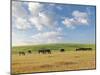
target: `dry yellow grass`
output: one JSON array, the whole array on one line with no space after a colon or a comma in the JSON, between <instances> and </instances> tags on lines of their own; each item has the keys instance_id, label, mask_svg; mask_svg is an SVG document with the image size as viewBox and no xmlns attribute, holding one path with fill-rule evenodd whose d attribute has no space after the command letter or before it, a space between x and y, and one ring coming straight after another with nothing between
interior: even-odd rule
<instances>
[{"instance_id":1,"label":"dry yellow grass","mask_svg":"<svg viewBox=\"0 0 100 75\"><path fill-rule=\"evenodd\" d=\"M95 51L67 51L63 53L59 52L54 52L51 54L40 54L34 53L23 56L20 56L17 54L12 55L12 73L28 73L41 72L56 71L73 70L88 69L95 69L96 65L95 67Z\"/></svg>"}]
</instances>

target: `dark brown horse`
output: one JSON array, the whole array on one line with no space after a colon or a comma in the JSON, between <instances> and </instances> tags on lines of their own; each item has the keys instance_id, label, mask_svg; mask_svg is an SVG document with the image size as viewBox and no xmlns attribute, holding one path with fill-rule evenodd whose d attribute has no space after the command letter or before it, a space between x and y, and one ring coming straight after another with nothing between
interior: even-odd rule
<instances>
[{"instance_id":1,"label":"dark brown horse","mask_svg":"<svg viewBox=\"0 0 100 75\"><path fill-rule=\"evenodd\" d=\"M65 52L65 49L60 49L60 52Z\"/></svg>"},{"instance_id":2,"label":"dark brown horse","mask_svg":"<svg viewBox=\"0 0 100 75\"><path fill-rule=\"evenodd\" d=\"M25 52L21 51L20 50L19 55L25 55Z\"/></svg>"},{"instance_id":3,"label":"dark brown horse","mask_svg":"<svg viewBox=\"0 0 100 75\"><path fill-rule=\"evenodd\" d=\"M30 50L28 50L28 54L32 54L32 51Z\"/></svg>"},{"instance_id":4,"label":"dark brown horse","mask_svg":"<svg viewBox=\"0 0 100 75\"><path fill-rule=\"evenodd\" d=\"M42 54L51 54L51 50L49 49L41 49L37 51L39 52L37 53Z\"/></svg>"},{"instance_id":5,"label":"dark brown horse","mask_svg":"<svg viewBox=\"0 0 100 75\"><path fill-rule=\"evenodd\" d=\"M91 51L93 49L91 48L77 48L76 51Z\"/></svg>"}]
</instances>

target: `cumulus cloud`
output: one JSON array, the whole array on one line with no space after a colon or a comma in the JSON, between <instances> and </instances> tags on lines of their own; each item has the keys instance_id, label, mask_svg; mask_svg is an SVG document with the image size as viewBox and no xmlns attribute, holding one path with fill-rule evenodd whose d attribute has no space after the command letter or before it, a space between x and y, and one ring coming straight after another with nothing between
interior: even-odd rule
<instances>
[{"instance_id":1,"label":"cumulus cloud","mask_svg":"<svg viewBox=\"0 0 100 75\"><path fill-rule=\"evenodd\" d=\"M42 11L42 5L39 3L34 3L28 2L30 3L22 2L17 2L13 1L12 4L12 17L13 21L12 22L13 26L17 29L24 30L31 28L33 26L33 22L30 22L29 19L31 19L33 16L34 21L34 25L38 28L40 29L42 26L39 27L38 23L39 24L40 24L38 19L39 19L38 15L40 11L41 9ZM25 7L26 6L28 7Z\"/></svg>"},{"instance_id":2,"label":"cumulus cloud","mask_svg":"<svg viewBox=\"0 0 100 75\"><path fill-rule=\"evenodd\" d=\"M46 43L54 43L61 42L62 39L61 34L61 33L53 31L49 32L47 32L39 33L35 35L32 36L33 42L34 43L41 43L39 44Z\"/></svg>"},{"instance_id":3,"label":"cumulus cloud","mask_svg":"<svg viewBox=\"0 0 100 75\"><path fill-rule=\"evenodd\" d=\"M25 3L12 1L12 17L16 18L19 17L25 18L27 15L27 11L25 9L23 5Z\"/></svg>"},{"instance_id":4,"label":"cumulus cloud","mask_svg":"<svg viewBox=\"0 0 100 75\"><path fill-rule=\"evenodd\" d=\"M87 11L85 12L77 10L73 10L73 11L70 16L69 14L70 13L69 9L68 12L69 15L66 17L63 17L67 14L61 14L62 10L64 9L66 10L68 9L66 8L61 6L57 6L54 4L47 4L49 5L45 4L32 2L19 2L13 1L12 4L12 23L13 29L11 29L17 33L12 33L12 40L13 44L18 45L36 44L55 43L65 42L67 38L67 31L65 30L63 30L66 25L67 28L71 28L73 29L78 26L82 25L85 26L89 25L89 15ZM24 30L24 33L25 34L21 35L23 32L21 30ZM57 10L61 11L61 12L55 11ZM18 30L19 28L20 30ZM25 35L27 36L24 36Z\"/></svg>"},{"instance_id":5,"label":"cumulus cloud","mask_svg":"<svg viewBox=\"0 0 100 75\"><path fill-rule=\"evenodd\" d=\"M23 2L24 3L20 2L17 2L13 1L12 4L12 20L13 18L12 23L14 28L22 30L20 29L24 30L27 29L31 27L29 21L28 20L28 16L27 11L24 6L25 3Z\"/></svg>"},{"instance_id":6,"label":"cumulus cloud","mask_svg":"<svg viewBox=\"0 0 100 75\"><path fill-rule=\"evenodd\" d=\"M39 3L33 3L29 2L28 5L28 9L33 16L39 15L37 14L42 11L43 7L43 5Z\"/></svg>"},{"instance_id":7,"label":"cumulus cloud","mask_svg":"<svg viewBox=\"0 0 100 75\"><path fill-rule=\"evenodd\" d=\"M75 25L75 21L72 17L71 19L69 18L65 18L63 22L62 20L62 22L65 26L69 28L72 27L73 27L74 23Z\"/></svg>"},{"instance_id":8,"label":"cumulus cloud","mask_svg":"<svg viewBox=\"0 0 100 75\"><path fill-rule=\"evenodd\" d=\"M59 28L58 26L57 31L61 32L63 30L60 26Z\"/></svg>"},{"instance_id":9,"label":"cumulus cloud","mask_svg":"<svg viewBox=\"0 0 100 75\"><path fill-rule=\"evenodd\" d=\"M88 13L79 11L77 10L76 10L72 12L72 18L66 17L65 16L64 21L61 22L65 25L65 26L69 28L73 28L78 25L88 25L89 24Z\"/></svg>"},{"instance_id":10,"label":"cumulus cloud","mask_svg":"<svg viewBox=\"0 0 100 75\"><path fill-rule=\"evenodd\" d=\"M51 16L52 15L45 12L47 10L44 10L44 8L43 4L38 3L34 3L28 2L30 3L20 2L13 2L12 5L12 10L13 14L12 12L13 23L12 23L16 29L18 29L22 30L20 29L24 30L34 27L38 30L40 31L44 29L42 28L49 27L47 28L52 28L54 24L53 17Z\"/></svg>"},{"instance_id":11,"label":"cumulus cloud","mask_svg":"<svg viewBox=\"0 0 100 75\"><path fill-rule=\"evenodd\" d=\"M39 30L41 30L45 27L49 27L53 26L53 22L52 18L48 15L42 12L43 13L39 13L39 15L34 17L32 17L29 19L32 24L33 25Z\"/></svg>"},{"instance_id":12,"label":"cumulus cloud","mask_svg":"<svg viewBox=\"0 0 100 75\"><path fill-rule=\"evenodd\" d=\"M88 24L88 13L84 12L81 12L76 10L76 12L75 10L72 14L73 17L74 15L74 19L79 23L84 24Z\"/></svg>"},{"instance_id":13,"label":"cumulus cloud","mask_svg":"<svg viewBox=\"0 0 100 75\"><path fill-rule=\"evenodd\" d=\"M22 18L20 18L20 17L16 19L16 28L19 29L24 30L28 28L31 28L30 24L26 19Z\"/></svg>"},{"instance_id":14,"label":"cumulus cloud","mask_svg":"<svg viewBox=\"0 0 100 75\"><path fill-rule=\"evenodd\" d=\"M59 32L55 31L51 31L49 32L41 32L28 37L25 37L25 35L22 35L15 32L12 32L12 45L15 46L26 45L30 45L43 44L54 43L58 43L63 41L63 37L61 36L64 35Z\"/></svg>"},{"instance_id":15,"label":"cumulus cloud","mask_svg":"<svg viewBox=\"0 0 100 75\"><path fill-rule=\"evenodd\" d=\"M47 27L51 27L53 24L53 20L51 19L53 19L50 14L45 13L45 11L42 4L38 3L29 3L28 6L28 8L32 16L29 18L29 20L32 26L36 26L34 27L38 28L36 29L40 31L44 29L43 28Z\"/></svg>"},{"instance_id":16,"label":"cumulus cloud","mask_svg":"<svg viewBox=\"0 0 100 75\"><path fill-rule=\"evenodd\" d=\"M44 9L42 4L38 3L30 3L32 2L27 3L21 2L23 3L19 2L13 2L12 5L12 20L13 18L12 23L14 27L14 28L22 30L24 30L34 27L38 30L41 31L45 28L55 28L54 25L56 24L54 20L53 19L52 15L50 13L46 13ZM51 31L49 32L43 32L35 34L30 39L29 37L31 36L28 36L28 39L24 36L19 33L19 34L13 32L12 35L13 38L12 39L13 45L23 45L41 43L39 44L44 43L54 43L58 42L63 38L59 35L61 35L59 32L55 31ZM61 28L58 28L59 31L61 31ZM25 7L26 6L28 7Z\"/></svg>"}]
</instances>

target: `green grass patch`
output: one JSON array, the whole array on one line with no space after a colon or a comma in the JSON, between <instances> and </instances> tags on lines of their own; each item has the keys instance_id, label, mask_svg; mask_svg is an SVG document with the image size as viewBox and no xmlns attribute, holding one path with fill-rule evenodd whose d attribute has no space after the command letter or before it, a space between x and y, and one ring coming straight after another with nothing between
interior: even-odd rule
<instances>
[{"instance_id":1,"label":"green grass patch","mask_svg":"<svg viewBox=\"0 0 100 75\"><path fill-rule=\"evenodd\" d=\"M34 51L34 52L40 49L43 49L48 48L52 50L57 51L61 49L62 48L66 50L67 51L73 51L77 48L82 48L80 47L85 48L93 48L91 49L95 50L95 44L44 44L40 45L34 45L20 46L12 47L12 53L18 53L20 51L26 51L27 52L29 50Z\"/></svg>"}]
</instances>

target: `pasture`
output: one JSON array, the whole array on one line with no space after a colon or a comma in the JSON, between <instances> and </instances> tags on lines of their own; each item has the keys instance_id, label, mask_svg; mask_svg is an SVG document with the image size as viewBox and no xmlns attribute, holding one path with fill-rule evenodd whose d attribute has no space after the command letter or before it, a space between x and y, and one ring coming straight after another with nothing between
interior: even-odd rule
<instances>
[{"instance_id":1,"label":"pasture","mask_svg":"<svg viewBox=\"0 0 100 75\"><path fill-rule=\"evenodd\" d=\"M76 70L91 69L95 69L96 66L94 65L96 64L95 59L95 45L91 44L92 45L88 44L48 44L46 45L37 45L25 46L21 46L13 47L12 50L12 73L15 74L26 73L43 72L57 71L61 71ZM42 48L50 48L51 50L51 54L40 54L36 51ZM74 49L79 48L81 47L90 48L94 49L90 51L77 51ZM31 50L32 52L32 54L25 53L27 54L23 56L19 56L18 52L20 51L24 51L27 52L27 50ZM65 52L61 52L58 50L62 48L66 49L65 50Z\"/></svg>"}]
</instances>

